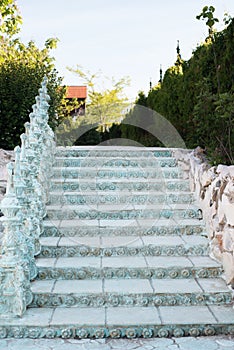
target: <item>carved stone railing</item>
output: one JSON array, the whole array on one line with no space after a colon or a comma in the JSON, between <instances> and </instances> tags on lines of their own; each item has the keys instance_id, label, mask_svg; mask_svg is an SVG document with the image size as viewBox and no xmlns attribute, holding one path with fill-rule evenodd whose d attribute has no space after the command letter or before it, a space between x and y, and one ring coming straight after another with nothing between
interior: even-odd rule
<instances>
[{"instance_id":1,"label":"carved stone railing","mask_svg":"<svg viewBox=\"0 0 234 350\"><path fill-rule=\"evenodd\" d=\"M54 136L52 129L48 126L48 110L49 106L48 102L50 98L46 89L47 79L44 78L36 100L36 104L32 105L33 111L29 116L31 121L25 124L25 133L21 135L21 147L17 146L14 151L15 153L15 162L7 165L8 178L6 194L0 205L0 209L4 215L0 220L3 222L4 230L1 249L0 270L0 317L13 317L22 316L26 309L32 300L32 293L30 287L30 280L34 279L37 274L37 270L34 257L40 253L40 245L39 238L43 228L43 219L46 214L46 205L52 172L53 157L55 149Z\"/></svg>"}]
</instances>

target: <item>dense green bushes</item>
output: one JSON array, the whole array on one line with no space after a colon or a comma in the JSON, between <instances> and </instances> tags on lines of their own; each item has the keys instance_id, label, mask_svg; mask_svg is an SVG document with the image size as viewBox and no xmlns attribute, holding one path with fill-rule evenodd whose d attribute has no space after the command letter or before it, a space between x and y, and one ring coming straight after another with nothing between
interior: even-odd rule
<instances>
[{"instance_id":1,"label":"dense green bushes","mask_svg":"<svg viewBox=\"0 0 234 350\"><path fill-rule=\"evenodd\" d=\"M48 87L49 93L51 97L49 113L50 117L50 121L52 125L57 124L57 113L59 109L65 92L63 88L59 88L62 80L58 76L50 61L49 54L49 48L40 51L31 41L27 47L16 45L11 49L12 55L9 54L0 64L0 148L8 149L12 149L20 143L20 136L24 131L24 123L29 120L29 114L32 110L31 107L35 102L35 98L38 94L38 90L45 74L49 78Z\"/></svg>"},{"instance_id":2,"label":"dense green bushes","mask_svg":"<svg viewBox=\"0 0 234 350\"><path fill-rule=\"evenodd\" d=\"M53 59L50 55L50 50L56 47L57 39L48 39L42 49L37 48L33 40L25 46L19 39L15 39L15 35L20 31L20 26L22 22L15 0L5 0L0 3L1 22L0 20L0 148L12 149L20 143L20 134L24 132L24 123L29 120L29 113L32 112L32 106L35 102L35 96L37 96L44 74L48 79L48 89L51 99L49 113L51 126L57 125L59 118L60 112L63 108L65 92L65 87L61 87L61 79L54 67Z\"/></svg>"},{"instance_id":3,"label":"dense green bushes","mask_svg":"<svg viewBox=\"0 0 234 350\"><path fill-rule=\"evenodd\" d=\"M233 164L234 160L233 150L234 148L234 44L234 18L226 29L218 33L212 33L213 37L208 37L205 43L196 48L190 60L186 61L180 61L180 70L177 64L166 71L162 82L152 89L146 97L143 104L158 112L169 120L176 128L189 148L193 148L199 145L206 149L208 156L214 164L220 162L227 164ZM136 102L141 104L142 98L142 94Z\"/></svg>"}]
</instances>

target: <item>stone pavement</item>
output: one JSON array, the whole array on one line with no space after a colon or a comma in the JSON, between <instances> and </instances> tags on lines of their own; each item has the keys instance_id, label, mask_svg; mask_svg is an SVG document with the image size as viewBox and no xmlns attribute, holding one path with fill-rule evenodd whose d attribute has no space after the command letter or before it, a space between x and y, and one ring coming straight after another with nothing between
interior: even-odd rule
<instances>
[{"instance_id":1,"label":"stone pavement","mask_svg":"<svg viewBox=\"0 0 234 350\"><path fill-rule=\"evenodd\" d=\"M234 337L226 336L217 336L213 337L202 337L196 338L192 337L176 338L167 339L163 338L139 339L100 339L96 340L84 339L79 340L73 339L14 339L0 340L0 349L3 350L113 350L131 350L135 349L140 350L211 350L230 350L234 349Z\"/></svg>"}]
</instances>

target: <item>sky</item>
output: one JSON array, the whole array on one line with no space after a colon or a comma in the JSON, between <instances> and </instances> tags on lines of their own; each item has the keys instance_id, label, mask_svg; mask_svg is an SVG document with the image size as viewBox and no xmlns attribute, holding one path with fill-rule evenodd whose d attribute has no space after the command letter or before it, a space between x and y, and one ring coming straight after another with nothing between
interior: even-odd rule
<instances>
[{"instance_id":1,"label":"sky","mask_svg":"<svg viewBox=\"0 0 234 350\"><path fill-rule=\"evenodd\" d=\"M80 64L84 69L94 73L102 71L103 75L118 80L125 76L130 77L131 85L125 90L130 99L134 101L139 91L148 92L150 79L155 86L160 77L159 72L161 64L164 73L167 68L173 65L176 59L176 52L177 40L179 40L182 58L186 60L190 58L194 49L203 41L207 35L208 31L204 21L198 21L195 16L200 14L203 7L213 5L216 10L215 15L221 22L216 26L218 30L224 29L223 20L225 11L234 18L234 0L115 0L17 0L23 19L22 29L19 35L25 43L33 39L40 48L49 37L57 37L59 41L57 49L51 53L56 59L55 63L60 76L64 77L63 83L67 85L82 85L83 81L74 73L69 72L67 67L75 68Z\"/></svg>"}]
</instances>

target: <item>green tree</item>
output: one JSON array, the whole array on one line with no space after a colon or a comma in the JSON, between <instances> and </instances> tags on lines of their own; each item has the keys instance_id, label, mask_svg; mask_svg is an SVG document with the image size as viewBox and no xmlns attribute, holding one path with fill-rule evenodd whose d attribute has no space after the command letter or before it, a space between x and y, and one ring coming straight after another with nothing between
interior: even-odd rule
<instances>
[{"instance_id":1,"label":"green tree","mask_svg":"<svg viewBox=\"0 0 234 350\"><path fill-rule=\"evenodd\" d=\"M212 7L205 7L200 15L196 17L205 20L209 30L208 37L203 44L199 45L193 52L192 56L189 60L180 62L180 70L176 64L168 69L165 74L161 83L154 87L149 93L147 97L147 106L159 113L169 120L179 132L189 149L200 146L206 149L209 158L213 164L221 163L228 164L234 164L234 157L233 153L234 145L234 73L233 69L234 55L234 19L225 19L226 28L219 32L216 32L214 26L218 21L214 14L215 9Z\"/></svg>"},{"instance_id":2,"label":"green tree","mask_svg":"<svg viewBox=\"0 0 234 350\"><path fill-rule=\"evenodd\" d=\"M15 1L9 0L5 0L1 2L1 11L2 15L0 29L0 39L1 43L0 50L0 128L1 132L0 139L0 147L7 149L11 149L20 143L20 135L24 130L24 123L29 120L29 114L32 110L31 108L35 101L36 96L42 80L45 75L48 77L48 89L51 99L49 113L51 127L57 125L62 117L62 105L65 95L65 87L61 87L62 80L55 69L54 64L54 60L50 55L51 49L55 48L58 40L52 38L46 40L44 48L39 49L32 40L26 45L13 35L19 32L19 26L22 20L19 14Z\"/></svg>"},{"instance_id":3,"label":"green tree","mask_svg":"<svg viewBox=\"0 0 234 350\"><path fill-rule=\"evenodd\" d=\"M205 6L202 10L201 14L197 15L196 18L196 19L200 20L201 19L206 21L206 24L209 28L209 34L211 37L214 33L214 24L220 21L216 18L214 16L215 8L212 6Z\"/></svg>"},{"instance_id":4,"label":"green tree","mask_svg":"<svg viewBox=\"0 0 234 350\"><path fill-rule=\"evenodd\" d=\"M119 124L123 117L125 108L128 104L128 100L124 93L124 89L129 83L129 78L125 77L117 81L113 79L103 78L100 72L94 74L84 70L80 65L76 69L68 68L69 70L78 75L81 80L87 85L88 89L88 97L86 105L86 112L85 119L87 123L98 123L98 130L102 132L109 131L109 130L113 124ZM103 86L109 85L109 88L104 87L100 87L98 82L102 79Z\"/></svg>"},{"instance_id":5,"label":"green tree","mask_svg":"<svg viewBox=\"0 0 234 350\"><path fill-rule=\"evenodd\" d=\"M137 98L135 103L139 105L147 107L147 98L144 92L142 91L141 90L138 94Z\"/></svg>"},{"instance_id":6,"label":"green tree","mask_svg":"<svg viewBox=\"0 0 234 350\"><path fill-rule=\"evenodd\" d=\"M20 24L22 24L22 18L15 0L1 0L0 3L0 29L1 37L0 35L1 40L3 40L5 36L6 37L12 36L18 33L20 29Z\"/></svg>"},{"instance_id":7,"label":"green tree","mask_svg":"<svg viewBox=\"0 0 234 350\"><path fill-rule=\"evenodd\" d=\"M227 49L227 38L233 43L233 20L226 16L224 19L224 23L230 27L218 34L214 28L214 24L220 21L214 17L215 8L212 6L205 6L200 14L195 18L205 20L208 27L209 35L206 41L210 40L214 59L214 64L216 76L217 88L216 93L211 93L210 91L203 96L210 101L209 106L215 111L205 120L209 121L210 129L209 135L213 135L213 138L210 138L209 146L212 150L211 158L213 159L215 163L220 162L225 158L225 162L233 164L234 160L233 150L234 140L233 124L234 122L234 114L233 110L234 102L233 85L228 87L232 90L226 88L222 82L223 75L222 72L229 63L227 60L227 55L223 55ZM200 100L196 106L195 104L195 117L200 104ZM226 62L223 62L223 57L226 57ZM228 34L231 32L232 37ZM226 81L228 77L224 77ZM220 130L224 131L220 134ZM232 51L232 58L233 56L233 49Z\"/></svg>"},{"instance_id":8,"label":"green tree","mask_svg":"<svg viewBox=\"0 0 234 350\"><path fill-rule=\"evenodd\" d=\"M162 146L161 142L153 135L143 127L145 127L142 122L145 117L145 123L151 123L152 128L151 131L155 130L154 119L150 110L148 107L149 103L148 99L150 95L150 92L147 98L143 91L139 91L135 104L126 115L124 122L120 125L121 131L121 138L134 141L146 147L158 146ZM138 126L141 125L142 127Z\"/></svg>"},{"instance_id":9,"label":"green tree","mask_svg":"<svg viewBox=\"0 0 234 350\"><path fill-rule=\"evenodd\" d=\"M86 102L85 115L77 117L68 116L61 125L60 124L56 131L58 144L63 145L94 145L107 140L115 136L120 136L120 128L118 127L125 115L125 110L129 104L124 92L125 87L129 84L129 78L123 78L117 81L103 77L103 76L100 72L95 74L85 70L78 65L76 69L67 68L72 72L78 75L80 79L88 88L88 97ZM108 84L109 88L106 87ZM100 85L100 80L102 84Z\"/></svg>"},{"instance_id":10,"label":"green tree","mask_svg":"<svg viewBox=\"0 0 234 350\"><path fill-rule=\"evenodd\" d=\"M217 59L217 55L215 47L215 33L214 24L220 21L216 18L214 16L215 8L212 6L205 6L202 11L200 15L199 15L195 17L199 20L201 19L206 21L206 25L208 26L209 35L207 39L206 38L207 43L210 39L212 46L214 57L215 68L216 72L217 84L218 93L220 93L220 85L219 68Z\"/></svg>"}]
</instances>

